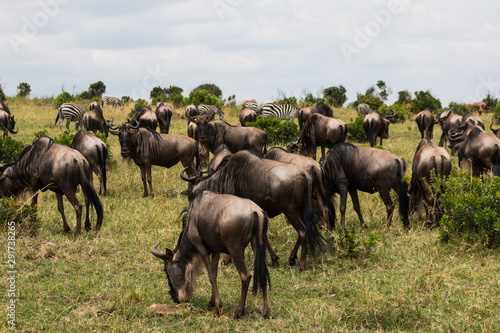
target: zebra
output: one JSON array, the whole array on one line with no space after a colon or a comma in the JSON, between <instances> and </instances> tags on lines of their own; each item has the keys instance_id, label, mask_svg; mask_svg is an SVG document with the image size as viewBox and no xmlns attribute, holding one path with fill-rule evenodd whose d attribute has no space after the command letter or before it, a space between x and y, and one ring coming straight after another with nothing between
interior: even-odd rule
<instances>
[{"instance_id":1,"label":"zebra","mask_svg":"<svg viewBox=\"0 0 500 333\"><path fill-rule=\"evenodd\" d=\"M298 107L289 104L267 103L262 106L261 111L262 109L262 114L265 118L274 117L283 120L292 120L297 117L300 110Z\"/></svg>"},{"instance_id":2,"label":"zebra","mask_svg":"<svg viewBox=\"0 0 500 333\"><path fill-rule=\"evenodd\" d=\"M81 128L80 122L82 118L86 111L85 107L81 104L69 103L64 103L60 105L54 126L60 118L59 127L62 132L62 124L65 118L67 121L66 126L69 131L69 125L71 121L75 121L75 128L77 131L80 126Z\"/></svg>"},{"instance_id":3,"label":"zebra","mask_svg":"<svg viewBox=\"0 0 500 333\"><path fill-rule=\"evenodd\" d=\"M118 104L120 106L120 110L123 110L124 107L122 102L121 101L121 100L115 97L103 96L102 99L101 104L102 102L102 107L104 110L105 105L112 105L114 109Z\"/></svg>"},{"instance_id":4,"label":"zebra","mask_svg":"<svg viewBox=\"0 0 500 333\"><path fill-rule=\"evenodd\" d=\"M219 116L219 120L223 120L224 114L219 107L211 105L201 104L198 107L198 108L200 115L204 115L203 114L209 117L214 117L214 116L216 112Z\"/></svg>"},{"instance_id":5,"label":"zebra","mask_svg":"<svg viewBox=\"0 0 500 333\"><path fill-rule=\"evenodd\" d=\"M258 104L254 101L247 101L243 103L242 108L249 108L257 113L257 115L261 114L261 109L260 109Z\"/></svg>"}]
</instances>

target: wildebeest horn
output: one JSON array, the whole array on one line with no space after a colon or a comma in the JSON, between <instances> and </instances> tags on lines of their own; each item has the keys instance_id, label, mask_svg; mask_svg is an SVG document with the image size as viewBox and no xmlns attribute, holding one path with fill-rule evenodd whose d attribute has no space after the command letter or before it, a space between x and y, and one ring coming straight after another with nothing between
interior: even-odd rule
<instances>
[{"instance_id":1,"label":"wildebeest horn","mask_svg":"<svg viewBox=\"0 0 500 333\"><path fill-rule=\"evenodd\" d=\"M188 182L193 183L195 182L197 178L196 176L190 177L190 178L185 176L184 174L186 170L189 167L185 167L181 170L180 175L181 179L183 179L183 180Z\"/></svg>"},{"instance_id":2,"label":"wildebeest horn","mask_svg":"<svg viewBox=\"0 0 500 333\"><path fill-rule=\"evenodd\" d=\"M112 124L113 121L112 120L109 124L109 128L112 130L117 130L121 128L122 124L114 126Z\"/></svg>"},{"instance_id":3,"label":"wildebeest horn","mask_svg":"<svg viewBox=\"0 0 500 333\"><path fill-rule=\"evenodd\" d=\"M500 129L500 128L498 129L493 129L492 127L493 123L491 123L489 128L490 128L491 131L496 134Z\"/></svg>"},{"instance_id":4,"label":"wildebeest horn","mask_svg":"<svg viewBox=\"0 0 500 333\"><path fill-rule=\"evenodd\" d=\"M133 118L132 120L128 122L128 124L129 128L134 129L140 128L139 127L139 121L138 123L137 119ZM132 125L132 121L133 121L137 124L136 125Z\"/></svg>"},{"instance_id":5,"label":"wildebeest horn","mask_svg":"<svg viewBox=\"0 0 500 333\"><path fill-rule=\"evenodd\" d=\"M394 110L390 110L394 113L391 115L385 115L384 118L386 119L391 118L395 116L396 116L396 112Z\"/></svg>"},{"instance_id":6,"label":"wildebeest horn","mask_svg":"<svg viewBox=\"0 0 500 333\"><path fill-rule=\"evenodd\" d=\"M155 256L165 261L173 259L171 253L162 253L156 250L157 246L161 243L159 241L158 243L151 247L150 252Z\"/></svg>"}]
</instances>

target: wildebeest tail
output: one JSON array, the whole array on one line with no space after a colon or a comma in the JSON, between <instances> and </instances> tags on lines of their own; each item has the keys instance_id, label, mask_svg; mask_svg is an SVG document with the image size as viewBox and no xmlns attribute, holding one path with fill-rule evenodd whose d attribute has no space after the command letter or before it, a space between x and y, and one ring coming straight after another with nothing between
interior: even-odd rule
<instances>
[{"instance_id":1,"label":"wildebeest tail","mask_svg":"<svg viewBox=\"0 0 500 333\"><path fill-rule=\"evenodd\" d=\"M259 221L259 217L257 212L253 212L253 216L252 229L254 230L254 234L256 239L255 245L254 272L253 290L253 294L257 293L259 289L265 294L268 284L271 288L270 276L268 268L266 262L266 250L264 241L264 237L267 232L268 222L268 218L265 214L264 223L260 224Z\"/></svg>"},{"instance_id":2,"label":"wildebeest tail","mask_svg":"<svg viewBox=\"0 0 500 333\"><path fill-rule=\"evenodd\" d=\"M425 137L424 136L425 125L423 119L420 119L424 117L422 115L418 115L420 116L417 116L416 120L419 132L421 133L421 138Z\"/></svg>"},{"instance_id":3,"label":"wildebeest tail","mask_svg":"<svg viewBox=\"0 0 500 333\"><path fill-rule=\"evenodd\" d=\"M310 249L314 257L316 253L316 245L325 246L323 239L317 227L317 222L314 211L311 198L311 194L308 189L308 181L306 175L303 175L304 181L304 196L306 199L305 220L306 236Z\"/></svg>"},{"instance_id":4,"label":"wildebeest tail","mask_svg":"<svg viewBox=\"0 0 500 333\"><path fill-rule=\"evenodd\" d=\"M500 176L500 157L499 146L497 145L495 145L495 152L494 163L493 172L494 176Z\"/></svg>"},{"instance_id":5,"label":"wildebeest tail","mask_svg":"<svg viewBox=\"0 0 500 333\"><path fill-rule=\"evenodd\" d=\"M86 197L88 197L92 206L93 206L96 211L97 216L96 229L98 231L101 227L103 219L103 208L100 200L95 190L87 179L82 179L81 186L82 184L82 189Z\"/></svg>"},{"instance_id":6,"label":"wildebeest tail","mask_svg":"<svg viewBox=\"0 0 500 333\"><path fill-rule=\"evenodd\" d=\"M401 218L403 222L404 227L407 231L409 228L409 202L407 194L407 184L404 180L404 165L401 165L401 163L398 159L397 164L397 172L400 178L399 183L399 189L398 193L399 201L399 210Z\"/></svg>"},{"instance_id":7,"label":"wildebeest tail","mask_svg":"<svg viewBox=\"0 0 500 333\"><path fill-rule=\"evenodd\" d=\"M320 195L323 203L327 209L328 211L328 226L329 230L331 230L335 228L336 216L335 212L335 208L330 198L323 189L323 188L320 183L319 177L317 176L316 171L313 167L312 169L313 185L313 187Z\"/></svg>"}]
</instances>

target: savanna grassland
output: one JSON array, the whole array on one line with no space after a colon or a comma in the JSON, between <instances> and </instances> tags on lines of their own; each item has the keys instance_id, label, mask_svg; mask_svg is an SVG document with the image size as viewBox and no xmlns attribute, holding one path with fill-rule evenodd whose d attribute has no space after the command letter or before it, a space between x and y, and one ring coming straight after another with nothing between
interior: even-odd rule
<instances>
[{"instance_id":1,"label":"savanna grassland","mask_svg":"<svg viewBox=\"0 0 500 333\"><path fill-rule=\"evenodd\" d=\"M64 233L55 195L51 192L41 192L38 203L39 232L35 237L19 233L16 238L16 329L21 332L235 332L298 331L353 332L372 331L387 332L500 332L500 264L498 251L462 244L449 245L439 241L439 229L427 229L424 225L424 212L411 216L409 233L404 231L400 220L396 213L391 227L387 230L385 208L379 196L360 193L361 206L368 228L362 229L348 199L347 218L348 233L342 234L321 230L322 234L336 245L334 251L308 257L307 270L299 273L298 268L287 266L288 256L296 240L296 233L282 216L271 219L268 233L270 242L280 257L280 267L270 269L272 288L269 293L270 319L261 316L262 294L248 295L245 316L239 320L231 319L239 301L241 284L235 267L231 264L219 268L218 283L224 307L221 316L215 316L213 310L207 308L211 291L206 271L202 269L193 301L176 305L171 299L162 261L150 255L149 248L160 240L162 248L175 246L181 227L179 214L189 201L179 193L186 189L186 183L179 178L180 165L170 168L153 167L154 198L142 198L142 184L139 169L134 163L122 164L117 136L108 137L113 158L108 174L108 196L101 198L105 214L101 231L83 232L79 237L74 237L75 221L74 211L65 198L65 209L72 232ZM45 131L52 137L60 135L59 127L54 125L57 109L39 102L12 99L6 102L14 114L19 131L13 138L30 144L38 131ZM413 119L390 126L390 138L384 141L383 147L405 159L407 163L406 175L411 176L411 162L420 137ZM0 317L0 331L7 331L8 281L3 277ZM186 121L180 109L175 111L170 133L186 135ZM125 121L132 105L127 105L123 111L107 107L104 111L105 118L114 118L115 125ZM356 113L353 109L334 109L334 116L348 123L354 120ZM7 232L3 232L0 248L5 265L2 276L7 277ZM164 315L145 310L154 303L170 305L170 312ZM225 120L237 125L239 108L225 110ZM246 253L248 266L253 267L250 247ZM437 126L434 131L436 142L442 130ZM490 114L482 116L486 124L490 123ZM92 212L92 226L96 218ZM75 132L73 122L70 131Z\"/></svg>"}]
</instances>

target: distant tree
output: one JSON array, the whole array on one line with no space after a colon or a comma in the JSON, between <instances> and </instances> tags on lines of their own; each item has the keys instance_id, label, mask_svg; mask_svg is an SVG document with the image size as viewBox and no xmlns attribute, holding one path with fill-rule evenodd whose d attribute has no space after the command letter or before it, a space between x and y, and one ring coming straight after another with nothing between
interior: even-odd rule
<instances>
[{"instance_id":1,"label":"distant tree","mask_svg":"<svg viewBox=\"0 0 500 333\"><path fill-rule=\"evenodd\" d=\"M105 85L101 80L90 85L88 91L90 95L90 98L96 97L101 98L103 94L104 94L106 90L106 86Z\"/></svg>"},{"instance_id":2,"label":"distant tree","mask_svg":"<svg viewBox=\"0 0 500 333\"><path fill-rule=\"evenodd\" d=\"M130 96L122 96L121 100L122 100L123 103L127 103L133 100L131 98Z\"/></svg>"},{"instance_id":3,"label":"distant tree","mask_svg":"<svg viewBox=\"0 0 500 333\"><path fill-rule=\"evenodd\" d=\"M153 100L157 99L166 98L166 89L159 86L158 87L154 87L150 93L150 98Z\"/></svg>"},{"instance_id":4,"label":"distant tree","mask_svg":"<svg viewBox=\"0 0 500 333\"><path fill-rule=\"evenodd\" d=\"M5 102L6 98L5 94L4 94L2 86L0 84L0 102Z\"/></svg>"},{"instance_id":5,"label":"distant tree","mask_svg":"<svg viewBox=\"0 0 500 333\"><path fill-rule=\"evenodd\" d=\"M410 102L410 101L412 97L411 93L408 90L398 91L398 100L394 103L396 104L405 105Z\"/></svg>"},{"instance_id":6,"label":"distant tree","mask_svg":"<svg viewBox=\"0 0 500 333\"><path fill-rule=\"evenodd\" d=\"M486 103L486 109L489 110L493 110L499 102L497 98L494 98L488 91L487 97L482 100L482 101Z\"/></svg>"},{"instance_id":7,"label":"distant tree","mask_svg":"<svg viewBox=\"0 0 500 333\"><path fill-rule=\"evenodd\" d=\"M205 83L200 85L194 89L193 90L193 91L200 90L204 90L211 94L220 99L222 98L222 92L220 88L217 85L209 83Z\"/></svg>"},{"instance_id":8,"label":"distant tree","mask_svg":"<svg viewBox=\"0 0 500 333\"><path fill-rule=\"evenodd\" d=\"M217 106L221 108L223 105L223 101L218 98L214 95L207 91L203 89L196 89L192 91L191 91L188 98L188 104L192 103L196 105L204 104L213 105Z\"/></svg>"},{"instance_id":9,"label":"distant tree","mask_svg":"<svg viewBox=\"0 0 500 333\"><path fill-rule=\"evenodd\" d=\"M25 98L28 97L31 91L31 87L28 83L22 82L17 86L18 92L17 97Z\"/></svg>"},{"instance_id":10,"label":"distant tree","mask_svg":"<svg viewBox=\"0 0 500 333\"><path fill-rule=\"evenodd\" d=\"M165 91L166 95L166 101L171 103L176 107L178 107L182 105L183 99L184 98L182 94L183 93L183 89L177 86L170 85Z\"/></svg>"},{"instance_id":11,"label":"distant tree","mask_svg":"<svg viewBox=\"0 0 500 333\"><path fill-rule=\"evenodd\" d=\"M412 107L412 112L417 113L423 110L428 107L431 111L435 111L442 108L440 100L436 98L431 94L429 90L425 91L418 91L414 93L415 97L410 103Z\"/></svg>"},{"instance_id":12,"label":"distant tree","mask_svg":"<svg viewBox=\"0 0 500 333\"><path fill-rule=\"evenodd\" d=\"M342 107L343 105L347 100L346 93L346 89L341 84L337 87L334 86L326 88L323 91L323 95L326 100L332 105L336 107Z\"/></svg>"},{"instance_id":13,"label":"distant tree","mask_svg":"<svg viewBox=\"0 0 500 333\"><path fill-rule=\"evenodd\" d=\"M379 80L376 85L379 90L378 95L379 98L383 101L387 101L388 97L392 92L391 88L387 86L385 82L381 80Z\"/></svg>"}]
</instances>

